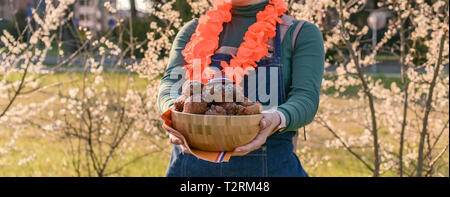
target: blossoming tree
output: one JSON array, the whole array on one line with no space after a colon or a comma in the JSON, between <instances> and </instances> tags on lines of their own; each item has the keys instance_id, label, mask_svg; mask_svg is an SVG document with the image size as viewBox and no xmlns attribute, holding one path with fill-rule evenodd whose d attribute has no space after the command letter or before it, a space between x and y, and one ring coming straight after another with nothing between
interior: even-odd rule
<instances>
[{"instance_id":1,"label":"blossoming tree","mask_svg":"<svg viewBox=\"0 0 450 197\"><path fill-rule=\"evenodd\" d=\"M336 95L321 95L321 108L315 122L322 125L335 136L335 140L326 143L332 146L343 147L370 170L373 176L379 176L395 168L400 176L430 176L436 173L435 168L436 163L448 149L448 140L441 138L444 133L448 133L448 73L444 68L448 63L448 1L437 1L425 2L421 0L415 1L378 1L380 5L393 15L389 20L387 30L382 36L381 40L375 47L369 42L363 40L369 29L367 25L352 24L350 18L362 11L368 1L305 1L298 3L293 3L293 15L315 22L324 32L325 45L328 51L336 51L343 60L328 56L327 61L337 64L336 72L333 77L325 78L323 82L323 90L333 89L337 90ZM383 84L380 79L367 73L367 67L376 64L375 58L376 52L384 52L398 57L401 69L401 83ZM330 97L341 95L352 87L356 87L358 96L354 98L347 98L349 106L338 108L328 102ZM341 121L354 121L361 125L359 133L351 135L342 128L334 126L335 118ZM337 16L339 20L336 26L330 29L323 25L323 20L329 12L330 8L336 8ZM356 152L357 147L366 147L372 150L372 157ZM426 48L426 58L420 60L419 47ZM345 119L344 113L352 116L351 120ZM388 140L386 136L394 136L394 142ZM384 137L379 134L384 131L388 132ZM367 49L375 49L368 53Z\"/></svg>"}]
</instances>

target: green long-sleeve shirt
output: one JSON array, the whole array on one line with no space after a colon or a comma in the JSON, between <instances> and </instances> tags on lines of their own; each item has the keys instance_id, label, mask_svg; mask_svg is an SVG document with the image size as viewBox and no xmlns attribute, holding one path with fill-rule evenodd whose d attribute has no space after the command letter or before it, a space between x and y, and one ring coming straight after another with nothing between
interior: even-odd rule
<instances>
[{"instance_id":1,"label":"green long-sleeve shirt","mask_svg":"<svg viewBox=\"0 0 450 197\"><path fill-rule=\"evenodd\" d=\"M292 39L294 28L299 21L295 20L293 25L289 28L284 37L282 42L283 82L287 89L288 97L286 102L276 108L286 117L286 129L283 131L290 131L295 130L310 123L313 119L318 109L320 91L324 68L324 47L322 35L319 29L312 23L305 23L297 36L297 40L295 44L294 52L291 51ZM181 53L185 46L190 40L191 36L194 32L198 23L198 19L193 19L182 27L174 40L170 54L169 61L165 74L161 80L158 101L159 107L161 111L165 111L171 107L176 98L171 98L170 93L171 86L176 83L179 79L170 79L169 75L174 68L181 67L185 65L184 57ZM256 13L263 10L268 1L246 6L233 6L232 11L232 21L226 24L223 31L220 36L220 46L226 46L239 47L249 26L256 22Z\"/></svg>"}]
</instances>

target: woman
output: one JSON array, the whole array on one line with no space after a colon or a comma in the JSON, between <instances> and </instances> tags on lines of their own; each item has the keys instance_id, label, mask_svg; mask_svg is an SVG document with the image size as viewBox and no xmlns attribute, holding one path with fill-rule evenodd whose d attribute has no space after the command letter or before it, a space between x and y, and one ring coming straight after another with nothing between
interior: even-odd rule
<instances>
[{"instance_id":1,"label":"woman","mask_svg":"<svg viewBox=\"0 0 450 197\"><path fill-rule=\"evenodd\" d=\"M266 111L260 123L261 130L255 139L250 143L235 149L229 162L219 163L214 163L202 160L183 152L186 148L180 145L180 140L170 135L171 143L175 144L167 171L166 176L223 176L227 177L236 176L295 176L304 177L308 176L294 152L293 139L296 135L297 129L310 123L313 119L318 108L320 90L324 67L324 48L322 36L320 30L313 24L296 20L284 14L283 6L287 5L281 0L231 0L231 20L223 23L223 27L218 40L218 49L214 51L210 66L222 69L232 62L239 50L243 51L246 33L252 29L251 25L256 23L264 17L256 17L258 13L267 11L272 4L282 20L272 27L274 35L268 41L269 45L266 56L257 60L254 68L268 69L276 67L277 75L257 75L258 80L265 80L267 90L275 84L276 92L276 105L275 110ZM198 29L199 19L194 19L186 24L178 33L175 39L171 50L169 62L165 75L161 80L159 96L158 100L161 111L166 111L172 107L175 98L170 96L170 88L180 80L168 77L175 68L186 67L189 54L188 48L193 47L191 41L195 39L193 35ZM247 97L251 90L244 86L244 91ZM248 78L245 76L240 82L248 82ZM271 37L266 35L259 35L263 38ZM256 58L249 55L247 59Z\"/></svg>"}]
</instances>

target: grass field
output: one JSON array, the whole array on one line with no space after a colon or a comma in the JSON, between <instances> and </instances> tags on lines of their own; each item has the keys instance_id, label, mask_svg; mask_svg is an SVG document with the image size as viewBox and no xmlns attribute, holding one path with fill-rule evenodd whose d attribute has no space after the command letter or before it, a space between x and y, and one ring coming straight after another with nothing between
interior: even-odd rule
<instances>
[{"instance_id":1,"label":"grass field","mask_svg":"<svg viewBox=\"0 0 450 197\"><path fill-rule=\"evenodd\" d=\"M11 150L8 154L2 155L0 151L0 176L76 176L67 149L67 141L63 138L57 135L48 135L37 127L28 127L20 132L15 145L16 149ZM323 141L333 139L333 136L326 130L316 124L312 124L306 127L308 137L306 141L303 138L303 130L301 130L298 144L299 146L297 153L305 169L310 176L371 176L371 172L360 162L344 149L326 148ZM167 148L162 151L155 152L132 163L113 176L164 176L167 165L169 160L171 148L166 141L160 141L160 145ZM83 74L77 73L67 73L63 74L56 74L42 78L47 85L58 81L62 83L63 88L53 87L46 90L46 94L40 93L24 98L20 98L17 102L29 102L39 100L57 92L62 89L66 90L75 83L68 83L78 78ZM137 89L144 90L148 81L140 78L136 75L116 73L112 74L103 74L107 83L113 84L120 88L125 86L124 81L129 77L135 79ZM132 158L146 151L148 147L153 144L143 136L136 141L134 146L124 152L124 158ZM12 131L7 129L5 125L0 125L0 147L5 146L11 139L12 135ZM356 122L343 122L335 124L348 132L360 133L360 127ZM447 151L440 162L448 165L440 169L445 176L449 176L449 155ZM336 98L331 101L334 105L339 106L347 102L345 99ZM389 140L389 136L388 132L381 130L380 133L383 138ZM393 171L389 171L381 176L397 176ZM362 149L357 152L364 152L370 159L371 153L366 149ZM444 137L448 139L448 131ZM395 79L390 79L386 81L395 81Z\"/></svg>"}]
</instances>

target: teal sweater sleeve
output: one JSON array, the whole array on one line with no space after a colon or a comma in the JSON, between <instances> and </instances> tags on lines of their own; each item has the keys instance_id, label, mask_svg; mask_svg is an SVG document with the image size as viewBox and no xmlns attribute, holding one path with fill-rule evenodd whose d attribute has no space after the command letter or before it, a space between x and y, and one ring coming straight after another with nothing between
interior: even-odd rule
<instances>
[{"instance_id":1,"label":"teal sweater sleeve","mask_svg":"<svg viewBox=\"0 0 450 197\"><path fill-rule=\"evenodd\" d=\"M191 36L195 32L196 26L197 28L198 19L194 19L184 25L177 34L173 42L169 57L168 65L165 71L165 73L160 82L158 98L158 103L159 109L163 112L169 109L173 104L176 98L172 98L170 93L172 86L181 79L175 79L170 77L171 72L178 67L183 67L186 63L182 54L182 52L187 44L190 40Z\"/></svg>"},{"instance_id":2,"label":"teal sweater sleeve","mask_svg":"<svg viewBox=\"0 0 450 197\"><path fill-rule=\"evenodd\" d=\"M324 46L322 35L318 27L311 23L306 22L298 34L295 45L294 51L290 54L290 58L285 56L284 60L290 60L290 65L288 69L289 73L285 73L290 80L288 88L287 101L283 104L278 106L278 110L282 112L286 119L286 128L282 131L292 131L297 129L310 123L314 118L318 109L320 92L324 69L324 61L325 57ZM289 48L289 50L283 50L290 53L292 36L293 32L298 21L296 21L287 33L283 42L283 48ZM289 63L285 63L284 66L289 65Z\"/></svg>"}]
</instances>

